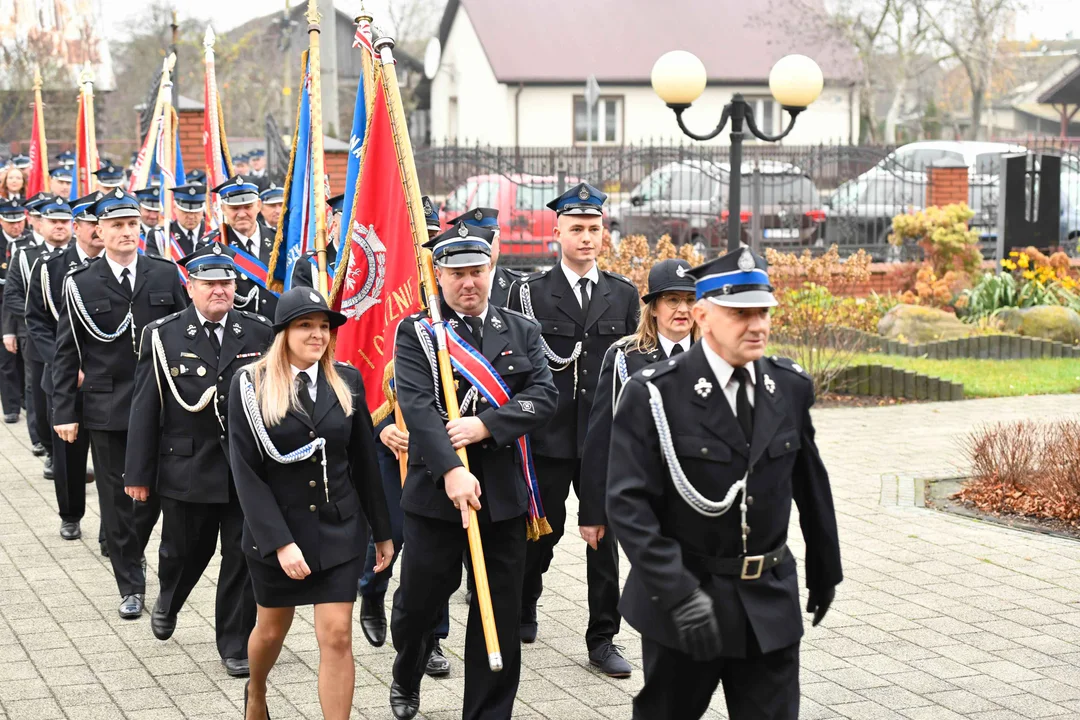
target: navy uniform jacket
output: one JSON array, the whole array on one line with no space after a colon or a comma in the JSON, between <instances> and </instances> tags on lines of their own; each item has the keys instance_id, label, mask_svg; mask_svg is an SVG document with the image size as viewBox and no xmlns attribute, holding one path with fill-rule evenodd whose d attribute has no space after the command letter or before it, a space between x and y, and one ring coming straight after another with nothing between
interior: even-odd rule
<instances>
[{"instance_id":1,"label":"navy uniform jacket","mask_svg":"<svg viewBox=\"0 0 1080 720\"><path fill-rule=\"evenodd\" d=\"M622 349L625 354L628 377L653 363L666 359L663 349L659 347L648 353L624 350L630 341L630 337L621 339L611 346L605 354L591 410L582 458L579 494L579 525L586 526L607 525L605 506L606 500L608 459L613 418L613 403L619 396L623 386L615 367L617 351Z\"/></svg>"},{"instance_id":2,"label":"navy uniform jacket","mask_svg":"<svg viewBox=\"0 0 1080 720\"><path fill-rule=\"evenodd\" d=\"M806 585L813 591L834 587L842 578L837 527L827 472L818 453L809 410L814 400L812 381L786 358L763 358L755 363L754 430L750 446L698 342L689 351L637 373L627 383L615 415L608 472L607 515L632 566L619 605L624 618L644 636L669 647L681 647L669 611L700 586L712 597L721 631L724 656L746 657L746 628L751 626L762 651L766 653L798 643L802 630L796 563L791 556L753 581L735 576L713 575L692 568L699 556L737 558L743 554L738 497L728 513L714 518L697 513L677 491L662 454L651 414L647 381L661 392L677 458L690 484L710 500L717 501L748 471L748 556L763 555L786 544L793 498L797 505L806 548Z\"/></svg>"},{"instance_id":3,"label":"navy uniform jacket","mask_svg":"<svg viewBox=\"0 0 1080 720\"><path fill-rule=\"evenodd\" d=\"M16 246L8 263L6 278L3 286L2 319L2 330L5 335L15 334L27 358L32 361L43 362L43 356L38 353L32 341L27 342L28 334L25 319L26 300L35 264L40 257L51 257L62 252L46 243L31 246L32 234L25 233L19 239L25 238L26 243L23 247Z\"/></svg>"},{"instance_id":4,"label":"navy uniform jacket","mask_svg":"<svg viewBox=\"0 0 1080 720\"><path fill-rule=\"evenodd\" d=\"M85 264L79 255L76 243L73 239L62 253L52 253L45 262L39 261L32 270L25 311L25 319L28 333L34 346L47 363L56 355L57 323L63 301L63 287L67 273ZM46 373L42 381L44 389L51 395L53 389L51 373ZM88 257L86 264L97 259Z\"/></svg>"},{"instance_id":5,"label":"navy uniform jacket","mask_svg":"<svg viewBox=\"0 0 1080 720\"><path fill-rule=\"evenodd\" d=\"M59 316L55 357L52 361L53 399L53 424L58 425L80 422L75 403L78 392L78 372L83 371L84 381L81 387L83 402L81 422L90 430L127 431L132 398L139 340L143 329L148 323L187 307L188 298L172 261L140 254L137 258L134 289L129 299L104 255L93 263L73 270L67 277L66 284L73 284L81 296L86 315L81 317L82 313L66 295ZM112 342L105 342L91 335L85 324L92 322L102 333L112 334L121 326L130 308L134 323Z\"/></svg>"},{"instance_id":6,"label":"navy uniform jacket","mask_svg":"<svg viewBox=\"0 0 1080 720\"><path fill-rule=\"evenodd\" d=\"M315 287L314 283L315 267L311 261L316 255L315 251L310 251L305 254L293 265L292 287ZM327 257L328 269L332 269L335 265L337 260L337 253L334 245L328 245L327 250ZM328 275L328 290L333 284L333 278Z\"/></svg>"},{"instance_id":7,"label":"navy uniform jacket","mask_svg":"<svg viewBox=\"0 0 1080 720\"><path fill-rule=\"evenodd\" d=\"M158 227L148 228L140 223L140 237L145 246L144 251L146 255L162 258L169 258L169 253L168 248L164 248L164 253L162 250L164 246L164 233L163 229Z\"/></svg>"},{"instance_id":8,"label":"navy uniform jacket","mask_svg":"<svg viewBox=\"0 0 1080 720\"><path fill-rule=\"evenodd\" d=\"M539 324L517 313L489 305L481 343L477 343L465 324L457 321L457 331L467 343L479 348L510 389L511 399L500 408L492 408L485 400L478 401L476 415L488 429L492 437L467 447L470 468L482 485L480 522L497 522L526 514L529 504L515 440L526 434L533 434L551 420L557 404L557 391L541 347ZM410 434L408 470L401 498L402 510L451 522L460 522L461 515L444 491L443 475L462 464L451 443L435 402L434 383L430 362L417 337L417 320L427 314L419 314L403 319L398 327L395 354L395 386L399 405ZM459 402L469 388L469 382L459 378ZM443 302L443 318L457 320L457 315Z\"/></svg>"},{"instance_id":9,"label":"navy uniform jacket","mask_svg":"<svg viewBox=\"0 0 1080 720\"><path fill-rule=\"evenodd\" d=\"M508 307L522 312L521 286L529 285L534 318L541 323L543 335L552 351L561 358L570 358L577 342L583 343L577 366L573 362L561 370L552 363L553 374L559 393L559 405L552 422L534 435L534 452L539 455L569 459L581 457L591 409L604 355L612 343L635 330L638 322L640 303L637 289L629 279L601 269L598 282L592 290L588 317L584 319L576 291L569 284L559 265L551 269L535 273L512 285L509 294Z\"/></svg>"},{"instance_id":10,"label":"navy uniform jacket","mask_svg":"<svg viewBox=\"0 0 1080 720\"><path fill-rule=\"evenodd\" d=\"M266 430L278 451L287 455L319 437L327 439L326 476L329 483L329 503L324 486L321 452L317 451L310 459L284 465L268 457L251 431L241 395L240 380L247 372L234 374L229 400L229 450L235 486L244 512L243 547L248 557L277 566L276 550L295 541L313 572L337 566L366 552L368 540L361 509L376 542L391 539L390 521L375 452L372 424L365 400L365 392L360 373L350 365L335 363L337 371L351 389L354 411L348 418L320 368L313 419L306 412L290 409L280 423Z\"/></svg>"},{"instance_id":11,"label":"navy uniform jacket","mask_svg":"<svg viewBox=\"0 0 1080 720\"><path fill-rule=\"evenodd\" d=\"M226 315L220 358L215 354L206 331L200 324L193 304L184 310L151 323L143 331L131 408L124 483L129 486L147 486L160 496L182 501L200 503L228 503L230 496L230 482L227 424L229 392L233 375L238 369L259 359L272 340L272 328L268 318L233 309ZM171 379L180 398L189 405L196 405L209 388L216 388L216 396L200 412L190 412L179 404L169 384ZM156 330L167 362L162 367L151 339Z\"/></svg>"},{"instance_id":12,"label":"navy uniform jacket","mask_svg":"<svg viewBox=\"0 0 1080 720\"><path fill-rule=\"evenodd\" d=\"M236 281L235 304L238 309L242 309L273 319L277 304L277 297L253 281L238 267L238 277ZM259 219L258 223L261 241L260 245L259 258L263 265L268 265L275 237ZM243 250L237 242L237 236L231 226L226 226L226 237L230 246ZM200 240L199 247L214 241L218 241L220 230L213 230Z\"/></svg>"},{"instance_id":13,"label":"navy uniform jacket","mask_svg":"<svg viewBox=\"0 0 1080 720\"><path fill-rule=\"evenodd\" d=\"M507 307L508 303L510 287L517 281L522 280L526 274L500 265L497 265L491 275L491 289L489 297L490 304L499 307Z\"/></svg>"},{"instance_id":14,"label":"navy uniform jacket","mask_svg":"<svg viewBox=\"0 0 1080 720\"><path fill-rule=\"evenodd\" d=\"M171 231L173 236L177 241L181 248L185 256L193 252L195 247L199 245L207 230L205 221L201 222L194 230L190 231L191 240L188 239L189 235L188 231L181 227L176 219L171 222Z\"/></svg>"}]
</instances>

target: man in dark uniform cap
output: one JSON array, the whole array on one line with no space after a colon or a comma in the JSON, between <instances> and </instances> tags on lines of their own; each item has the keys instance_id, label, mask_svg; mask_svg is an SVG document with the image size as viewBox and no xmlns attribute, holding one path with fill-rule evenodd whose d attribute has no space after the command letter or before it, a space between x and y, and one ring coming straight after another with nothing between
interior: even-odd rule
<instances>
[{"instance_id":1,"label":"man in dark uniform cap","mask_svg":"<svg viewBox=\"0 0 1080 720\"><path fill-rule=\"evenodd\" d=\"M69 198L72 181L72 172L70 168L61 166L54 169L50 172L49 189L52 194L65 199Z\"/></svg>"},{"instance_id":2,"label":"man in dark uniform cap","mask_svg":"<svg viewBox=\"0 0 1080 720\"><path fill-rule=\"evenodd\" d=\"M0 347L0 402L2 406L4 423L16 423L25 398L25 390L23 358L17 341L17 337L14 333L11 340ZM20 244L28 244L31 236L25 225L26 211L17 199L12 198L6 199L0 197L0 281L5 283L11 264L13 254L18 251ZM0 298L0 316L4 315Z\"/></svg>"},{"instance_id":3,"label":"man in dark uniform cap","mask_svg":"<svg viewBox=\"0 0 1080 720\"><path fill-rule=\"evenodd\" d=\"M102 521L105 526L109 555L122 600L119 610L120 618L137 619L144 610L145 580L143 553L159 514L158 497L136 504L125 494L123 474L139 338L146 324L187 307L187 299L173 262L138 253L139 231L139 201L117 188L98 200L88 211L97 217L104 246L103 258L68 273L59 315L56 351L52 366L54 388L53 427L66 442L76 442L80 426L89 431ZM82 413L76 409L80 389L82 394Z\"/></svg>"},{"instance_id":4,"label":"man in dark uniform cap","mask_svg":"<svg viewBox=\"0 0 1080 720\"><path fill-rule=\"evenodd\" d=\"M498 265L501 231L498 220L498 210L491 208L475 208L450 221L451 225L461 222L479 227L487 228L494 231L494 237L492 243L492 274L489 295L490 302L497 307L504 307L508 306L509 289L513 283L525 277L523 273Z\"/></svg>"},{"instance_id":5,"label":"man in dark uniform cap","mask_svg":"<svg viewBox=\"0 0 1080 720\"><path fill-rule=\"evenodd\" d=\"M11 165L16 168L22 170L28 170L31 164L31 160L29 156L19 154L11 157Z\"/></svg>"},{"instance_id":6,"label":"man in dark uniform cap","mask_svg":"<svg viewBox=\"0 0 1080 720\"><path fill-rule=\"evenodd\" d=\"M75 161L75 153L70 150L64 150L53 157L58 161L60 167L64 168L69 170L74 167Z\"/></svg>"},{"instance_id":7,"label":"man in dark uniform cap","mask_svg":"<svg viewBox=\"0 0 1080 720\"><path fill-rule=\"evenodd\" d=\"M223 239L220 229L214 230L204 237L202 242L223 241L234 249L239 249L265 271L273 249L274 235L258 220L258 188L237 174L211 191L218 194L225 218L225 234ZM237 262L239 274L234 302L236 307L272 318L276 310L277 296L267 288L262 279L249 274L242 266L245 259L241 257Z\"/></svg>"},{"instance_id":8,"label":"man in dark uniform cap","mask_svg":"<svg viewBox=\"0 0 1080 720\"><path fill-rule=\"evenodd\" d=\"M283 209L283 203L284 189L273 183L269 183L268 187L260 192L260 215L263 221L269 230L272 236L276 234L277 229Z\"/></svg>"},{"instance_id":9,"label":"man in dark uniform cap","mask_svg":"<svg viewBox=\"0 0 1080 720\"><path fill-rule=\"evenodd\" d=\"M397 398L410 433L409 468L400 503L405 513L401 584L393 600L392 635L397 654L389 701L395 718L413 718L419 710L421 680L434 642L433 631L438 613L461 580L461 556L467 545L468 507L475 508L483 543L493 611L502 655L502 671L490 671L477 598L472 601L466 635L465 682L463 719L510 718L519 681L521 652L517 631L529 514L532 493L523 474L517 439L544 426L552 417L558 397L543 351L538 324L512 311L493 307L487 299L492 231L459 223L424 246L431 249L442 291L441 316L460 338L462 352L478 353L508 387L509 400L479 398L466 379L459 379L462 418L448 422L438 409L443 406L428 348L433 340L420 313L405 319L398 325L395 360ZM467 448L470 469L464 467L454 448Z\"/></svg>"},{"instance_id":10,"label":"man in dark uniform cap","mask_svg":"<svg viewBox=\"0 0 1080 720\"><path fill-rule=\"evenodd\" d=\"M797 504L806 547L806 581L814 626L825 616L842 576L836 521L827 472L818 454L809 410L815 398L812 383L800 366L785 358L764 357L769 331L769 308L775 306L765 261L744 247L693 269L698 301L692 310L703 336L688 352L638 372L626 384L615 415L608 475L607 514L632 566L620 606L628 622L641 632L645 683L634 703L634 719L699 718L706 712L716 686L722 682L729 715L740 720L797 720L799 703L799 643L803 631L795 560L786 546L792 500Z\"/></svg>"},{"instance_id":11,"label":"man in dark uniform cap","mask_svg":"<svg viewBox=\"0 0 1080 720\"><path fill-rule=\"evenodd\" d=\"M56 353L57 322L63 301L64 278L68 272L93 260L100 254L103 244L96 232L96 218L89 210L102 195L100 190L73 201L71 209L74 220L75 242L70 242L65 250L38 261L31 275L26 304L25 317L28 333L37 351L44 360L42 383L50 408L53 404L54 389L52 381L51 363ZM87 461L89 446L89 430L80 429L74 443L63 442L49 426L51 455L54 460L53 474L59 514L61 519L60 536L66 540L77 540L82 536L80 524L85 512ZM76 412L81 414L81 391L76 398ZM98 544L103 544L104 535L101 527Z\"/></svg>"},{"instance_id":12,"label":"man in dark uniform cap","mask_svg":"<svg viewBox=\"0 0 1080 720\"><path fill-rule=\"evenodd\" d=\"M270 187L271 181L266 172L266 152L262 149L255 149L248 154L249 162L249 171L245 174L248 181L256 185L259 189L260 193Z\"/></svg>"},{"instance_id":13,"label":"man in dark uniform cap","mask_svg":"<svg viewBox=\"0 0 1080 720\"><path fill-rule=\"evenodd\" d=\"M206 185L206 174L204 170L195 169L186 173L185 183L190 184L197 184Z\"/></svg>"},{"instance_id":14,"label":"man in dark uniform cap","mask_svg":"<svg viewBox=\"0 0 1080 720\"><path fill-rule=\"evenodd\" d=\"M578 493L581 457L590 413L603 358L610 345L637 328L640 303L636 286L628 278L597 268L596 257L602 245L602 208L607 195L583 182L547 205L558 214L554 237L562 246L562 259L555 268L531 274L511 287L508 306L538 320L542 326L546 353L559 391L559 407L554 420L535 435L535 460L540 489L553 533L529 546L522 610L521 641L534 643L538 630L536 605L543 588L543 575L551 564L555 546L563 534L566 516L565 504L572 484ZM617 544L610 538L601 540L596 550L586 549L589 617L586 639L590 662L612 677L628 677L631 669L612 641L619 630Z\"/></svg>"},{"instance_id":15,"label":"man in dark uniform cap","mask_svg":"<svg viewBox=\"0 0 1080 720\"><path fill-rule=\"evenodd\" d=\"M140 220L140 236L144 246L144 252L150 255L169 259L169 253L166 245L164 231L160 226L162 205L161 200L161 186L149 186L133 192L139 204Z\"/></svg>"},{"instance_id":16,"label":"man in dark uniform cap","mask_svg":"<svg viewBox=\"0 0 1080 720\"><path fill-rule=\"evenodd\" d=\"M115 165L110 161L102 161L101 167L93 173L97 177L99 185L104 192L115 188L120 187L124 184L125 176L124 169Z\"/></svg>"},{"instance_id":17,"label":"man in dark uniform cap","mask_svg":"<svg viewBox=\"0 0 1080 720\"><path fill-rule=\"evenodd\" d=\"M193 252L206 232L205 222L206 190L205 184L191 183L171 188L177 217L171 222L171 235L179 245L185 257Z\"/></svg>"},{"instance_id":18,"label":"man in dark uniform cap","mask_svg":"<svg viewBox=\"0 0 1080 720\"><path fill-rule=\"evenodd\" d=\"M144 327L131 407L125 469L126 492L143 503L152 493L160 497L163 520L159 560L160 593L151 614L151 628L157 639L166 640L174 633L178 613L213 557L220 531L222 560L217 581L216 623L217 649L228 673L235 677L248 675L247 641L256 619L255 601L241 544L244 519L229 468L227 437L228 393L235 370L260 358L274 336L268 318L233 309L236 274L232 250L220 243L210 243L179 261L188 272L188 291L192 305Z\"/></svg>"}]
</instances>

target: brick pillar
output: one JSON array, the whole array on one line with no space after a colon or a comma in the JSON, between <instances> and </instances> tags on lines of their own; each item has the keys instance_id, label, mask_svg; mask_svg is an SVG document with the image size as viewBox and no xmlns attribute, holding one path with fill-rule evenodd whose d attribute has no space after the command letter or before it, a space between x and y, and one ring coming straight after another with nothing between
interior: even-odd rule
<instances>
[{"instance_id":1,"label":"brick pillar","mask_svg":"<svg viewBox=\"0 0 1080 720\"><path fill-rule=\"evenodd\" d=\"M964 163L954 160L943 159L934 162L928 170L927 196L926 207L939 206L937 207L969 202L969 180L968 169Z\"/></svg>"},{"instance_id":2,"label":"brick pillar","mask_svg":"<svg viewBox=\"0 0 1080 720\"><path fill-rule=\"evenodd\" d=\"M329 177L331 192L332 195L341 194L344 190L349 154L347 150L328 150L324 152L324 171Z\"/></svg>"},{"instance_id":3,"label":"brick pillar","mask_svg":"<svg viewBox=\"0 0 1080 720\"><path fill-rule=\"evenodd\" d=\"M205 153L203 139L204 109L185 109L178 111L178 136L186 172L198 169L205 170Z\"/></svg>"}]
</instances>

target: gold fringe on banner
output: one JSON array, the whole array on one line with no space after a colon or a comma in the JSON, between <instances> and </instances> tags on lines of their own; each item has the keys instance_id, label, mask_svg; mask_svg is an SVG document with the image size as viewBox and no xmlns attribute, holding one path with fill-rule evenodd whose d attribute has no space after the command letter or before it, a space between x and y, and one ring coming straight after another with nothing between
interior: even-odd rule
<instances>
[{"instance_id":1,"label":"gold fringe on banner","mask_svg":"<svg viewBox=\"0 0 1080 720\"><path fill-rule=\"evenodd\" d=\"M281 244L283 240L283 232L288 211L288 201L292 183L292 178L296 156L299 126L299 116L303 93L302 88L298 94L296 117L297 119L283 192L284 203L281 217L278 222L273 248L268 264L268 286L273 290L279 292L283 290L284 284L274 278ZM302 84L307 70L308 51L304 50L301 54L301 78Z\"/></svg>"},{"instance_id":2,"label":"gold fringe on banner","mask_svg":"<svg viewBox=\"0 0 1080 720\"><path fill-rule=\"evenodd\" d=\"M217 94L218 122L223 158L226 168L227 177L233 177L235 172L231 158L231 154L228 147L227 137L225 131L225 124L220 92Z\"/></svg>"},{"instance_id":3,"label":"gold fringe on banner","mask_svg":"<svg viewBox=\"0 0 1080 720\"><path fill-rule=\"evenodd\" d=\"M390 415L394 410L396 399L395 393L390 383L394 376L394 364L392 359L385 367L382 388L385 398L384 402L373 411L371 412L371 416L373 425L377 425Z\"/></svg>"}]
</instances>

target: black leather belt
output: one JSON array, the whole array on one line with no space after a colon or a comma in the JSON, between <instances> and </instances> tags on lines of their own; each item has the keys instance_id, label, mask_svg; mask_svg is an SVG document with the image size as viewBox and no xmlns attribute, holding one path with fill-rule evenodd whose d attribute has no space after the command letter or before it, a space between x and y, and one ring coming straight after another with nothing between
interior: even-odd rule
<instances>
[{"instance_id":1,"label":"black leather belt","mask_svg":"<svg viewBox=\"0 0 1080 720\"><path fill-rule=\"evenodd\" d=\"M736 558L727 558L704 555L687 549L683 549L683 558L685 566L693 571L707 574L727 576L736 576L743 580L753 580L759 578L763 572L780 564L789 556L789 551L785 543L777 549L763 555L747 556Z\"/></svg>"}]
</instances>

